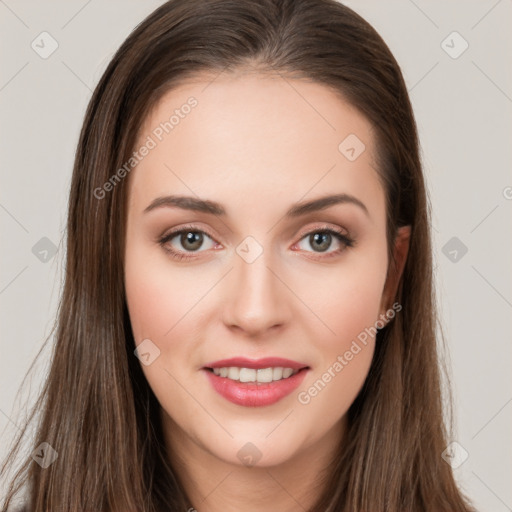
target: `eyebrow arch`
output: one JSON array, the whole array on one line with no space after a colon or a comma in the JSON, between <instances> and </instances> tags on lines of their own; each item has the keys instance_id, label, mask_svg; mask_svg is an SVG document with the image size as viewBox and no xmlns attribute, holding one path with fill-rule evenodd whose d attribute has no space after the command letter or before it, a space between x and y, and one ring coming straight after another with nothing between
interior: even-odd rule
<instances>
[{"instance_id":1,"label":"eyebrow arch","mask_svg":"<svg viewBox=\"0 0 512 512\"><path fill-rule=\"evenodd\" d=\"M226 211L222 205L214 201L201 199L189 196L183 196L171 195L159 197L154 200L145 208L144 213L149 212L157 208L164 207L173 207L215 215L222 216L226 216ZM337 204L354 204L364 211L367 216L369 216L368 210L364 203L352 195L343 193L341 194L329 195L308 201L296 203L286 212L285 217L292 218L300 217L309 213L325 209Z\"/></svg>"}]
</instances>

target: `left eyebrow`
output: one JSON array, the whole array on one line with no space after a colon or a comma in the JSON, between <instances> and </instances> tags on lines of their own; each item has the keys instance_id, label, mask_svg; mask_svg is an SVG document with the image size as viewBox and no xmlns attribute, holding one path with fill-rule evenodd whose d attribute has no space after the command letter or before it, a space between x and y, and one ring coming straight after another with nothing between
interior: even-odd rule
<instances>
[{"instance_id":1,"label":"left eyebrow","mask_svg":"<svg viewBox=\"0 0 512 512\"><path fill-rule=\"evenodd\" d=\"M175 207L187 210L196 211L219 216L226 216L226 210L221 204L210 200L205 200L190 196L183 196L171 195L159 197L154 200L145 208L144 213L146 213L160 207ZM354 204L364 211L367 216L369 216L368 210L364 203L352 195L344 193L326 196L311 200L294 204L284 215L289 218L296 218L310 213L328 208L337 204Z\"/></svg>"},{"instance_id":2,"label":"left eyebrow","mask_svg":"<svg viewBox=\"0 0 512 512\"><path fill-rule=\"evenodd\" d=\"M338 204L354 204L364 211L367 216L369 216L369 212L364 203L354 196L343 193L342 194L338 194L326 196L320 198L305 202L298 203L294 205L287 211L286 216L294 218L313 212L325 209Z\"/></svg>"}]
</instances>

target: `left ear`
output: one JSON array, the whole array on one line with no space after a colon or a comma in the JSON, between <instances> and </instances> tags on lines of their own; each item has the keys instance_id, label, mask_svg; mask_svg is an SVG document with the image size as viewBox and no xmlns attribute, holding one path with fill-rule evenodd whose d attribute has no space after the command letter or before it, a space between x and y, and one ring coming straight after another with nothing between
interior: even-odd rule
<instances>
[{"instance_id":1,"label":"left ear","mask_svg":"<svg viewBox=\"0 0 512 512\"><path fill-rule=\"evenodd\" d=\"M394 244L394 257L395 261L390 261L389 264L387 276L382 296L381 305L381 313L385 314L387 310L391 307L393 301L396 296L399 284L407 258L409 247L411 230L411 226L403 226L398 229Z\"/></svg>"}]
</instances>

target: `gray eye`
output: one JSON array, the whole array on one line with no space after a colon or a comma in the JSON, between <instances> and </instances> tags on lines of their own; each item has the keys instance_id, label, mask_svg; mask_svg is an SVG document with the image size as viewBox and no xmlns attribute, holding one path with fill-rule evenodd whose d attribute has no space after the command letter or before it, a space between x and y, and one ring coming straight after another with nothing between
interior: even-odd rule
<instances>
[{"instance_id":1,"label":"gray eye","mask_svg":"<svg viewBox=\"0 0 512 512\"><path fill-rule=\"evenodd\" d=\"M331 244L332 240L332 235L327 232L318 232L309 235L309 239L310 245L314 248L318 248L320 252L324 252L328 249Z\"/></svg>"}]
</instances>

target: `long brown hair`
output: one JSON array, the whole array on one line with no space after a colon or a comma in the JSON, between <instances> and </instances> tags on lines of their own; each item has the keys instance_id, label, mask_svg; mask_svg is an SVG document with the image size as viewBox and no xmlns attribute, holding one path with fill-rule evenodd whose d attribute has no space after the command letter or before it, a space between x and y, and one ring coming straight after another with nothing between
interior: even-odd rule
<instances>
[{"instance_id":1,"label":"long brown hair","mask_svg":"<svg viewBox=\"0 0 512 512\"><path fill-rule=\"evenodd\" d=\"M394 321L379 331L374 358L364 386L349 411L348 437L333 458L324 492L311 510L326 512L432 511L466 511L473 510L456 485L450 465L441 457L450 439L444 414L431 253L430 207L422 173L416 125L403 76L387 45L369 24L349 8L333 0L169 0L132 31L110 62L90 100L78 143L69 200L65 281L57 318L54 350L49 374L27 425L19 434L2 472L14 461L31 419L38 418L33 448L45 442L57 450L58 458L44 470L29 457L12 478L3 512L25 486L31 512L55 511L185 511L191 506L176 471L169 464L159 420L159 406L133 354L134 344L125 300L123 261L128 179L117 180L101 198L97 192L129 160L144 118L166 92L199 72L229 72L249 65L289 77L309 79L335 90L371 122L375 132L380 172L387 199L387 231L389 256L398 226L411 225L412 231L409 253L396 298L403 308Z\"/></svg>"}]
</instances>

